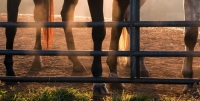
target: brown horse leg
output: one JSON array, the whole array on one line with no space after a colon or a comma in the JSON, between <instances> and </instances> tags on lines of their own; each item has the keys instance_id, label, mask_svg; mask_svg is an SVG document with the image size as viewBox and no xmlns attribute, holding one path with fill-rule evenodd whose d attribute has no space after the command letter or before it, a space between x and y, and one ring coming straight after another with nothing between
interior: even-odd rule
<instances>
[{"instance_id":1,"label":"brown horse leg","mask_svg":"<svg viewBox=\"0 0 200 101\"><path fill-rule=\"evenodd\" d=\"M129 0L113 0L112 19L114 21L123 21L124 19L125 12L129 4ZM119 39L122 31L122 27L121 27L116 26L112 27L111 33L110 50L118 50ZM113 56L108 56L107 61L107 63L110 69L110 77L116 78L114 77L120 77L118 76L117 67L117 56L115 55L111 55ZM125 87L123 83L111 83L110 86L111 89L116 91L120 93L122 93L122 91L124 88Z\"/></svg>"},{"instance_id":2,"label":"brown horse leg","mask_svg":"<svg viewBox=\"0 0 200 101\"><path fill-rule=\"evenodd\" d=\"M185 37L184 39L186 47L186 51L194 51L194 48L196 44L198 35L198 27L186 27L185 30ZM185 20L188 21L192 21L190 20L197 21L200 19L198 18L200 17L196 16L196 12L192 10L195 10L195 8L192 8L196 6L194 5L193 5L187 0L185 0ZM186 78L193 78L193 71L192 69L193 57L185 57L184 64L182 69L182 73L185 79ZM186 94L188 93L194 96L195 97L200 97L199 90L198 92L197 86L196 88L194 84L189 84L185 86L183 93Z\"/></svg>"},{"instance_id":3,"label":"brown horse leg","mask_svg":"<svg viewBox=\"0 0 200 101\"><path fill-rule=\"evenodd\" d=\"M64 0L64 2L63 7L61 12L62 20L63 21L72 22L74 18L74 11L76 6L78 2L78 0ZM85 68L78 59L77 56L69 56L68 58L72 61L73 65L73 71L72 75L79 75L81 73L85 73L88 71ZM69 50L75 50L75 47L74 40L72 32L72 28L68 26L67 25L64 29L63 27L65 34L67 46Z\"/></svg>"},{"instance_id":4,"label":"brown horse leg","mask_svg":"<svg viewBox=\"0 0 200 101\"><path fill-rule=\"evenodd\" d=\"M44 15L45 17L44 13L45 14L44 10L44 6L43 2L45 1L41 0L33 0L35 5L34 14L34 19L37 23L38 22L44 21ZM42 50L41 39L41 27L37 27L36 30L36 39L35 43L34 50ZM32 65L31 71L32 70L40 70L42 67L42 61L40 56L39 55L35 55Z\"/></svg>"},{"instance_id":5,"label":"brown horse leg","mask_svg":"<svg viewBox=\"0 0 200 101\"><path fill-rule=\"evenodd\" d=\"M104 21L103 6L103 0L88 0L88 3L91 16L93 22L101 21L102 22ZM102 43L104 39L106 34L105 27L103 26L101 27L93 27L92 30L92 37L94 44L93 49L94 47L94 51L101 51L102 49ZM101 77L102 75L102 69L101 56L94 56L91 69L93 76L94 77ZM95 83L93 89L94 97L95 97L97 93L99 95L107 94L109 93L107 89L105 84L103 83ZM95 99L97 98L93 98Z\"/></svg>"},{"instance_id":6,"label":"brown horse leg","mask_svg":"<svg viewBox=\"0 0 200 101\"><path fill-rule=\"evenodd\" d=\"M8 22L16 22L17 20L18 12L18 8L20 4L21 0L7 0L7 16ZM11 49L12 51L13 47L14 39L16 34L17 28L15 27L7 27L6 30L6 49ZM11 55L6 55L4 61L4 63L6 67L6 76L15 76L15 73L13 69L13 56Z\"/></svg>"},{"instance_id":7,"label":"brown horse leg","mask_svg":"<svg viewBox=\"0 0 200 101\"><path fill-rule=\"evenodd\" d=\"M42 62L42 60L40 56L39 55L35 55L31 68L31 70L39 70L43 67ZM36 39L35 43L34 50L42 50L41 41L41 28L36 28Z\"/></svg>"}]
</instances>

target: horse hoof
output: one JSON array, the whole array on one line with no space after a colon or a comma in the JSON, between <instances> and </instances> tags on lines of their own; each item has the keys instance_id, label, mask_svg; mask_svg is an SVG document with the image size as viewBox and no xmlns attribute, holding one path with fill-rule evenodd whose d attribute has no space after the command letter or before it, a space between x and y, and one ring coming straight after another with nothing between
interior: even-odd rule
<instances>
[{"instance_id":1,"label":"horse hoof","mask_svg":"<svg viewBox=\"0 0 200 101\"><path fill-rule=\"evenodd\" d=\"M43 67L42 63L42 59L39 57L35 57L32 64L31 69L31 70L36 71L41 70L42 66Z\"/></svg>"},{"instance_id":2,"label":"horse hoof","mask_svg":"<svg viewBox=\"0 0 200 101\"><path fill-rule=\"evenodd\" d=\"M3 85L8 86L13 86L19 84L19 82L15 82L4 81L2 81L6 83ZM16 76L14 72L15 71L7 73L6 72L6 76Z\"/></svg>"},{"instance_id":3,"label":"horse hoof","mask_svg":"<svg viewBox=\"0 0 200 101\"><path fill-rule=\"evenodd\" d=\"M107 88L105 83L95 83L93 87L93 95L109 95L110 94Z\"/></svg>"},{"instance_id":4,"label":"horse hoof","mask_svg":"<svg viewBox=\"0 0 200 101\"><path fill-rule=\"evenodd\" d=\"M93 87L93 95L92 99L94 99L91 101L104 101L104 97L107 95L111 95L110 94L107 88L105 83L95 83Z\"/></svg>"},{"instance_id":5,"label":"horse hoof","mask_svg":"<svg viewBox=\"0 0 200 101\"><path fill-rule=\"evenodd\" d=\"M110 83L110 89L114 92L119 92L117 93L122 94L123 90L125 89L125 85L122 83ZM119 78L118 74L114 73L110 73L110 77L113 78Z\"/></svg>"},{"instance_id":6,"label":"horse hoof","mask_svg":"<svg viewBox=\"0 0 200 101\"><path fill-rule=\"evenodd\" d=\"M73 66L73 69L72 76L85 76L89 74L84 66L80 63L81 64L77 64Z\"/></svg>"},{"instance_id":7,"label":"horse hoof","mask_svg":"<svg viewBox=\"0 0 200 101\"><path fill-rule=\"evenodd\" d=\"M141 78L142 77L150 77L150 75L148 71L140 71Z\"/></svg>"},{"instance_id":8,"label":"horse hoof","mask_svg":"<svg viewBox=\"0 0 200 101\"><path fill-rule=\"evenodd\" d=\"M183 91L183 94L191 96L194 98L200 98L200 94L198 89L197 88L197 87L190 86L186 86Z\"/></svg>"},{"instance_id":9,"label":"horse hoof","mask_svg":"<svg viewBox=\"0 0 200 101\"><path fill-rule=\"evenodd\" d=\"M122 83L110 83L110 89L115 92L121 92L125 89L125 85Z\"/></svg>"},{"instance_id":10,"label":"horse hoof","mask_svg":"<svg viewBox=\"0 0 200 101\"><path fill-rule=\"evenodd\" d=\"M19 82L10 82L6 81L4 85L6 86L10 86L8 87L13 86L20 84Z\"/></svg>"},{"instance_id":11,"label":"horse hoof","mask_svg":"<svg viewBox=\"0 0 200 101\"><path fill-rule=\"evenodd\" d=\"M9 71L11 72L6 72L6 76L16 76L14 71Z\"/></svg>"}]
</instances>

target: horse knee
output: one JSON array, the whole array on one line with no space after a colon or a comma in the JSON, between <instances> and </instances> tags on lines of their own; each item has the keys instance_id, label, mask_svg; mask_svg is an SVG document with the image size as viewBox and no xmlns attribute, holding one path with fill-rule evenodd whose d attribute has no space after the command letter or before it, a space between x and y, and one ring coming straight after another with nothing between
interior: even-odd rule
<instances>
[{"instance_id":1,"label":"horse knee","mask_svg":"<svg viewBox=\"0 0 200 101\"><path fill-rule=\"evenodd\" d=\"M102 43L102 42L104 39L106 34L105 27L93 27L92 32L92 37L93 41Z\"/></svg>"},{"instance_id":2,"label":"horse knee","mask_svg":"<svg viewBox=\"0 0 200 101\"><path fill-rule=\"evenodd\" d=\"M37 21L44 21L44 16L45 16L43 11L43 7L40 6L42 5L38 6L40 5L36 5L34 11L34 20Z\"/></svg>"},{"instance_id":3,"label":"horse knee","mask_svg":"<svg viewBox=\"0 0 200 101\"><path fill-rule=\"evenodd\" d=\"M78 2L78 0L64 0L63 6L61 12L60 12L62 19L62 21L73 21L74 14L75 8Z\"/></svg>"},{"instance_id":4,"label":"horse knee","mask_svg":"<svg viewBox=\"0 0 200 101\"><path fill-rule=\"evenodd\" d=\"M13 62L13 57L10 55L6 55L5 57L4 64L7 65L13 65L14 61Z\"/></svg>"},{"instance_id":5,"label":"horse knee","mask_svg":"<svg viewBox=\"0 0 200 101\"><path fill-rule=\"evenodd\" d=\"M189 27L191 28L187 28L185 31L185 37L184 38L185 44L189 49L193 50L193 49L195 46L197 41L198 33L198 27Z\"/></svg>"}]
</instances>

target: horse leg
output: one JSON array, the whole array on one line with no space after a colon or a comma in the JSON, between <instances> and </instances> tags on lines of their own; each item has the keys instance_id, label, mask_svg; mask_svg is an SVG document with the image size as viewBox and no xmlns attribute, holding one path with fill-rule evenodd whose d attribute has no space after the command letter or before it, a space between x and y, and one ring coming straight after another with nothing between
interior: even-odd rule
<instances>
[{"instance_id":1,"label":"horse leg","mask_svg":"<svg viewBox=\"0 0 200 101\"><path fill-rule=\"evenodd\" d=\"M124 21L124 16L127 8L129 4L129 1L127 0L113 0L112 19L114 21ZM114 26L113 28L112 26L111 35L110 48L108 49L113 50L118 50L119 39L122 31L122 27L116 26ZM114 78L118 78L119 77L117 71L117 56L115 55L109 55L107 59L107 63L109 67L110 71L110 77ZM111 82L110 87L112 90L116 90L118 93L118 90L121 94L122 92L122 91L125 87L123 83L112 83Z\"/></svg>"},{"instance_id":2,"label":"horse leg","mask_svg":"<svg viewBox=\"0 0 200 101\"><path fill-rule=\"evenodd\" d=\"M64 0L64 2L61 13L62 19L62 21L72 22L74 19L74 11L76 6L78 2L78 0ZM85 68L78 59L77 56L69 56L68 58L70 59L73 64L73 71L72 75L77 75L78 72L78 74L82 73L86 73L88 71ZM66 26L64 29L63 27L65 34L67 46L69 50L75 50L74 37L73 39L72 28L70 26Z\"/></svg>"},{"instance_id":3,"label":"horse leg","mask_svg":"<svg viewBox=\"0 0 200 101\"><path fill-rule=\"evenodd\" d=\"M185 35L184 40L186 47L186 51L194 51L194 48L196 44L198 35L198 27L186 27L185 30ZM198 21L199 17L195 11L195 5L191 5L193 4L189 1L187 0L185 0L185 5L184 3L185 9L185 20L188 21ZM184 77L185 78L193 78L193 71L192 69L193 57L185 57L183 66L182 70L182 74ZM197 87L194 86L194 84L189 84L185 86L183 93L186 94L188 93L189 94L193 95L195 97L200 97L199 91L198 91Z\"/></svg>"},{"instance_id":4,"label":"horse leg","mask_svg":"<svg viewBox=\"0 0 200 101\"><path fill-rule=\"evenodd\" d=\"M186 51L193 51L196 43L197 41L198 31L198 27L188 27L186 28L185 29L185 39ZM185 57L184 62L184 64L182 68L182 74L184 77L185 78L193 78L193 71L192 69L193 57ZM195 84L189 84L185 86L183 93L185 94L189 93L195 96L199 96L200 97L199 91L197 89L194 85Z\"/></svg>"},{"instance_id":5,"label":"horse leg","mask_svg":"<svg viewBox=\"0 0 200 101\"><path fill-rule=\"evenodd\" d=\"M31 68L32 66L31 70L40 70L43 66L41 57L39 55L35 55L33 62ZM41 28L36 28L36 39L35 43L34 50L42 50L41 39Z\"/></svg>"},{"instance_id":6,"label":"horse leg","mask_svg":"<svg viewBox=\"0 0 200 101\"><path fill-rule=\"evenodd\" d=\"M102 22L104 21L103 6L103 0L88 0L88 3L91 16L93 22ZM92 30L92 37L94 44L93 49L94 47L94 51L101 51L102 49L102 43L104 39L106 34L105 27L103 26L101 27L93 27ZM102 75L102 69L101 56L94 56L91 69L93 77L101 77ZM103 83L95 83L93 87L93 93L96 94L101 94L99 95L107 94L109 93L107 89L105 84Z\"/></svg>"},{"instance_id":7,"label":"horse leg","mask_svg":"<svg viewBox=\"0 0 200 101\"><path fill-rule=\"evenodd\" d=\"M18 8L20 4L21 0L7 0L7 16L8 22L16 22L17 20L18 12ZM12 50L13 48L14 39L16 34L17 28L18 27L6 27L6 49L8 49ZM14 71L13 68L13 56L11 55L6 55L4 60L4 64L6 68L6 76L16 76Z\"/></svg>"},{"instance_id":8,"label":"horse leg","mask_svg":"<svg viewBox=\"0 0 200 101\"><path fill-rule=\"evenodd\" d=\"M45 12L44 11L44 6L43 2L45 1L42 0L33 0L35 5L34 12L34 18L35 22L40 22L44 21ZM36 38L35 43L34 50L42 50L41 39L41 27L37 27L36 30ZM35 55L32 65L32 70L40 70L42 67L42 61L40 56L39 55Z\"/></svg>"}]
</instances>

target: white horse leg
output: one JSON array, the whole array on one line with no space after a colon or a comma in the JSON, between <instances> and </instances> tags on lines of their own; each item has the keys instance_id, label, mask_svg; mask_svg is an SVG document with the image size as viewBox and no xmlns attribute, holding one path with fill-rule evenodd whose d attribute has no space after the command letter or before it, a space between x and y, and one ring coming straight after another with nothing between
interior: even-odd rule
<instances>
[{"instance_id":1,"label":"white horse leg","mask_svg":"<svg viewBox=\"0 0 200 101\"><path fill-rule=\"evenodd\" d=\"M197 41L198 31L198 27L189 27L185 28L185 39L186 51L193 51L194 49L194 47ZM193 57L185 57L183 66L182 71L182 75L183 73L184 78L193 78L193 68L192 70ZM188 93L196 97L199 97L200 95L198 90L197 87L194 86L194 84L189 84L185 86L183 93L186 94Z\"/></svg>"},{"instance_id":2,"label":"white horse leg","mask_svg":"<svg viewBox=\"0 0 200 101\"><path fill-rule=\"evenodd\" d=\"M142 57L140 57L140 76L143 77L150 77L149 71L148 70L144 62L144 58Z\"/></svg>"},{"instance_id":3,"label":"white horse leg","mask_svg":"<svg viewBox=\"0 0 200 101\"><path fill-rule=\"evenodd\" d=\"M186 0L184 1L185 15L185 21L198 21L199 19L198 10L200 2L198 0L194 1L196 0ZM194 51L194 48L196 44L198 35L198 27L186 27L185 30L185 37L184 39L186 47L186 51ZM192 67L193 57L185 57L184 62L182 69L182 73L185 79L186 78L193 78L193 71ZM193 85L195 84L189 84L185 86L183 93L186 94L188 93L189 94L193 95L195 97L200 97L200 95L198 89Z\"/></svg>"}]
</instances>

